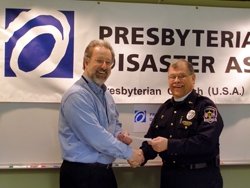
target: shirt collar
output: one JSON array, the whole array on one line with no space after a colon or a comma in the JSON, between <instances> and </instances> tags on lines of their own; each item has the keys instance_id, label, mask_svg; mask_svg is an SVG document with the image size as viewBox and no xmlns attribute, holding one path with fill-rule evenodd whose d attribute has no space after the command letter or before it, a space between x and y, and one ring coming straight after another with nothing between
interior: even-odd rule
<instances>
[{"instance_id":1,"label":"shirt collar","mask_svg":"<svg viewBox=\"0 0 250 188\"><path fill-rule=\"evenodd\" d=\"M184 95L184 100L182 101L177 101L175 102L175 100L172 96L171 101L171 103L174 105L176 105L176 102L179 103L177 102L184 104L182 103L186 103L188 106L192 107L194 104L195 100L197 96L195 95L197 95L194 89L192 91L185 96Z\"/></svg>"},{"instance_id":2,"label":"shirt collar","mask_svg":"<svg viewBox=\"0 0 250 188\"><path fill-rule=\"evenodd\" d=\"M183 97L181 98L177 98L179 99L174 98L174 101L179 102L180 102L184 101L187 97L192 91L191 91Z\"/></svg>"}]
</instances>

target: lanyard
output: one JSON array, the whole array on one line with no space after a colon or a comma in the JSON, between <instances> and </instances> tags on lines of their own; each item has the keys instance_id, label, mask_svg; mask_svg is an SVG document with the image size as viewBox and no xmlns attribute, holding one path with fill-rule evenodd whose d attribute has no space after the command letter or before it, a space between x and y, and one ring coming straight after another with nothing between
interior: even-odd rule
<instances>
[{"instance_id":1,"label":"lanyard","mask_svg":"<svg viewBox=\"0 0 250 188\"><path fill-rule=\"evenodd\" d=\"M105 110L108 123L109 126L109 119L107 110L107 106L105 94L104 92L104 100L103 98L104 103L102 103L102 102L99 98L97 94L96 92L95 94L95 92L91 86L86 78L82 75L82 77L85 81L89 87L93 92L96 96L103 106Z\"/></svg>"}]
</instances>

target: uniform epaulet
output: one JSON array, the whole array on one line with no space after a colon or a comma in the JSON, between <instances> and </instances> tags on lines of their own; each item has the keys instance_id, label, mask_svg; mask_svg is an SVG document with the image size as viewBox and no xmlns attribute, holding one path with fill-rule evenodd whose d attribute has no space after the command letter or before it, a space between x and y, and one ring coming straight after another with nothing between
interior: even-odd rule
<instances>
[{"instance_id":1,"label":"uniform epaulet","mask_svg":"<svg viewBox=\"0 0 250 188\"><path fill-rule=\"evenodd\" d=\"M197 93L197 98L203 99L201 98L208 98L202 95L198 94Z\"/></svg>"},{"instance_id":2,"label":"uniform epaulet","mask_svg":"<svg viewBox=\"0 0 250 188\"><path fill-rule=\"evenodd\" d=\"M171 100L171 98L167 100L163 103L163 105L169 103Z\"/></svg>"}]
</instances>

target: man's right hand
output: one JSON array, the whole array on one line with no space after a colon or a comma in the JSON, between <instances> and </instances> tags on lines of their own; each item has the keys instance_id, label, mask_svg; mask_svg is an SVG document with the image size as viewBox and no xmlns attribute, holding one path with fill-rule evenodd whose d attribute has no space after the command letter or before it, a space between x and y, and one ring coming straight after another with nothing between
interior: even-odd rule
<instances>
[{"instance_id":1,"label":"man's right hand","mask_svg":"<svg viewBox=\"0 0 250 188\"><path fill-rule=\"evenodd\" d=\"M144 158L143 151L141 149L133 148L133 153L132 157L128 160L128 162L132 168L135 168L143 163L145 159Z\"/></svg>"}]
</instances>

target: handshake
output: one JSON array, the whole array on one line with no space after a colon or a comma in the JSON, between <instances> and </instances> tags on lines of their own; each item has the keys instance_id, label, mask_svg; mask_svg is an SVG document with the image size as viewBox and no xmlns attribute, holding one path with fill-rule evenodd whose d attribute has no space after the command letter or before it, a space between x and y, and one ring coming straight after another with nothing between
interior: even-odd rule
<instances>
[{"instance_id":1,"label":"handshake","mask_svg":"<svg viewBox=\"0 0 250 188\"><path fill-rule=\"evenodd\" d=\"M136 149L138 148L133 147L133 153L132 157L128 160L128 162L132 168L135 168L143 163L145 159L144 158L143 151L140 149Z\"/></svg>"},{"instance_id":2,"label":"handshake","mask_svg":"<svg viewBox=\"0 0 250 188\"><path fill-rule=\"evenodd\" d=\"M138 148L133 147L133 153L132 157L128 160L128 162L132 168L135 168L143 163L145 159L144 158L143 151L140 149L136 149ZM130 145L131 144L133 140L131 138L123 136L125 135L129 135L130 134L126 131L123 131L122 133L118 135L117 139L128 145Z\"/></svg>"},{"instance_id":3,"label":"handshake","mask_svg":"<svg viewBox=\"0 0 250 188\"><path fill-rule=\"evenodd\" d=\"M155 138L150 141L148 141L148 144L152 146L153 150L159 153L168 149L168 139L163 137L158 137L156 138ZM133 153L132 157L128 160L128 162L132 168L135 168L143 163L145 160L143 152L141 149L136 149L138 148L133 147ZM128 145L130 145L131 142L132 144L132 139L128 137L125 137L125 135L129 135L127 131L123 131L121 135L120 133L117 138L119 140Z\"/></svg>"}]
</instances>

